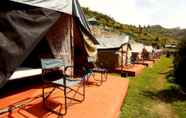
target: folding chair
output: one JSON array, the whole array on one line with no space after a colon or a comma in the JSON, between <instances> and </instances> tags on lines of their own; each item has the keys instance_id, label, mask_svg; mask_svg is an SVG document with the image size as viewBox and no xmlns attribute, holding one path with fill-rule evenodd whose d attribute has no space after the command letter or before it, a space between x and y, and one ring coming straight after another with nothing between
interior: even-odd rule
<instances>
[{"instance_id":1,"label":"folding chair","mask_svg":"<svg viewBox=\"0 0 186 118\"><path fill-rule=\"evenodd\" d=\"M91 70L94 72L100 73L101 78L100 83L101 86L105 80L106 81L108 77L108 69L106 69L101 63L100 65L96 64L98 65Z\"/></svg>"},{"instance_id":2,"label":"folding chair","mask_svg":"<svg viewBox=\"0 0 186 118\"><path fill-rule=\"evenodd\" d=\"M108 76L108 69L105 68L102 63L97 62L94 58L93 60L92 57L89 57L88 60L88 62L90 62L94 63L94 67L91 69L86 69L87 74L88 73L92 73L90 74L93 75L93 76L96 81L100 81L100 82L99 86L103 84L103 82L107 80ZM100 74L101 78L100 76L100 80L95 79L95 72Z\"/></svg>"},{"instance_id":3,"label":"folding chair","mask_svg":"<svg viewBox=\"0 0 186 118\"><path fill-rule=\"evenodd\" d=\"M75 68L72 66L65 66L64 61L61 59L41 59L42 73L42 78L45 84L49 85L53 87L54 87L51 91L46 94L45 90L46 88L44 85L42 90L43 96L43 104L45 108L54 113L60 115L65 115L67 112L67 99L74 100L80 102L84 101L85 97L85 83L84 81L86 77L85 76L85 75L81 77L76 78L72 73L71 75L64 73L69 69L73 70ZM54 92L56 88L63 91L64 95L64 113L61 113L61 111L58 112L48 107L46 102L47 102L48 97ZM80 99L73 98L69 96L66 95L70 92L73 91L82 96L82 98ZM82 85L83 87L82 93L72 88L73 87L77 85ZM52 76L48 76L48 73L51 73L56 71L57 70L58 74L57 72L58 76L56 77Z\"/></svg>"}]
</instances>

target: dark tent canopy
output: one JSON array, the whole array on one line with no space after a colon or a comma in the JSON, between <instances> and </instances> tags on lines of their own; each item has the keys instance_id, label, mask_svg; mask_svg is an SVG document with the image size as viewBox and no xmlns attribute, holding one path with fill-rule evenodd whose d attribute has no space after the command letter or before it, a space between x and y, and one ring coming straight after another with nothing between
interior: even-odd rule
<instances>
[{"instance_id":1,"label":"dark tent canopy","mask_svg":"<svg viewBox=\"0 0 186 118\"><path fill-rule=\"evenodd\" d=\"M94 44L98 42L95 39L91 34L89 27L84 16L79 4L77 0L20 0L2 0L0 6L0 63L0 88L6 83L8 79L16 69L18 67L28 65L34 66L38 66L39 63L36 61L39 61L40 55L45 54L53 56L55 58L63 58L66 64L84 64L87 60L87 56L96 56L96 49Z\"/></svg>"}]
</instances>

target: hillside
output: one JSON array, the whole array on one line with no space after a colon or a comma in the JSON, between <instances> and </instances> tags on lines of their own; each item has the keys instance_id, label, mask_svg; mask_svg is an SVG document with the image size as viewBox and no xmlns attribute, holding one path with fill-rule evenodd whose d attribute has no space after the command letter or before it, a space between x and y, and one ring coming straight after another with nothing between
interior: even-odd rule
<instances>
[{"instance_id":1,"label":"hillside","mask_svg":"<svg viewBox=\"0 0 186 118\"><path fill-rule=\"evenodd\" d=\"M186 37L186 29L182 29L178 28L168 29L163 27L159 25L147 26L141 26L139 25L138 27L133 25L123 24L120 23L115 21L114 19L104 14L89 10L88 8L83 8L85 14L88 19L90 18L94 18L96 19L98 23L97 25L99 26L99 25L103 26L108 27L114 32L126 33L132 36L135 41L141 42L145 44L154 45L163 46L166 44L178 43L179 41L185 37Z\"/></svg>"}]
</instances>

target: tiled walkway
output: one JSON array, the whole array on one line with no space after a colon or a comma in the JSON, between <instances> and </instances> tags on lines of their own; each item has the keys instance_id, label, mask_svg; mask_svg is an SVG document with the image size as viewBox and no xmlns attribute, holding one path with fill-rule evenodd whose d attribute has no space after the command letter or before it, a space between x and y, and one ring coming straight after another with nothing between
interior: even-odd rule
<instances>
[{"instance_id":1,"label":"tiled walkway","mask_svg":"<svg viewBox=\"0 0 186 118\"><path fill-rule=\"evenodd\" d=\"M128 84L129 83L128 79L117 77L119 76L109 75L108 80L101 85L102 86L90 85L86 86L86 98L84 102L80 103L78 103L70 104L68 108L68 113L63 117L66 118L116 118L119 114L121 105L122 105L124 99L127 94ZM35 85L33 86L27 86L21 89L12 91L12 94L10 91L7 96L6 94L5 96L0 96L0 108L2 108L13 105L17 102L21 101L28 102L29 104L23 108L15 110L12 112L7 113L0 115L0 118L53 118L58 118L59 116L45 110L42 105L42 100L40 96L42 91L41 92L42 85ZM60 95L60 93L59 92L55 92L53 96L54 98ZM96 75L96 79L100 77L100 75Z\"/></svg>"}]
</instances>

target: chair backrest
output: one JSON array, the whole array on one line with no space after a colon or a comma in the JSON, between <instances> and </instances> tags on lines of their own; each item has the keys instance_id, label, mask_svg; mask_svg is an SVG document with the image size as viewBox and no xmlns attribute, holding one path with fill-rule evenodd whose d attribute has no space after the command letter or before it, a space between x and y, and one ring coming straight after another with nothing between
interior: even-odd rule
<instances>
[{"instance_id":1,"label":"chair backrest","mask_svg":"<svg viewBox=\"0 0 186 118\"><path fill-rule=\"evenodd\" d=\"M46 69L59 68L65 66L64 60L62 59L58 59L46 58L42 58L41 61L41 65L42 69Z\"/></svg>"}]
</instances>

